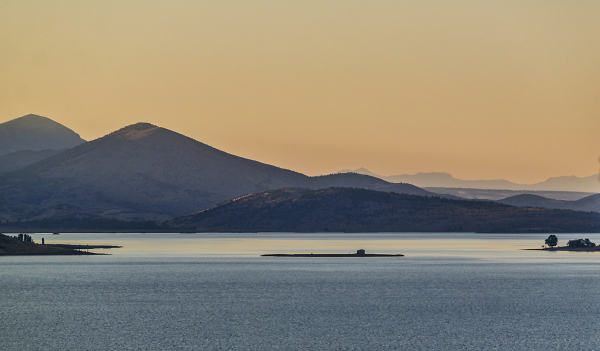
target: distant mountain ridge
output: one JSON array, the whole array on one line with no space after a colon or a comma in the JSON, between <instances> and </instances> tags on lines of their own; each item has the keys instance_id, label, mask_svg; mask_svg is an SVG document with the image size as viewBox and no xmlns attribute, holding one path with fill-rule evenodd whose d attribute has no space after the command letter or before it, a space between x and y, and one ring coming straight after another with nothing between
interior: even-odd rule
<instances>
[{"instance_id":1,"label":"distant mountain ridge","mask_svg":"<svg viewBox=\"0 0 600 351\"><path fill-rule=\"evenodd\" d=\"M486 189L509 190L555 191L591 192L594 193L600 193L600 174L593 175L588 177L565 176L557 177L552 177L543 182L532 184L519 184L504 180L463 180L454 178L451 174L442 172L419 173L411 175L407 174L399 175L385 176L374 174L364 167L354 170L345 169L340 171L340 173L352 172L362 174L370 175L391 182L400 182L412 184L419 187L458 188Z\"/></svg>"},{"instance_id":2,"label":"distant mountain ridge","mask_svg":"<svg viewBox=\"0 0 600 351\"><path fill-rule=\"evenodd\" d=\"M510 190L488 189L458 188L425 187L422 189L435 193L452 195L467 199L501 200L502 199L518 195L527 194L537 195L551 199L573 201L597 194L592 192L581 192L559 191L527 190Z\"/></svg>"},{"instance_id":3,"label":"distant mountain ridge","mask_svg":"<svg viewBox=\"0 0 600 351\"><path fill-rule=\"evenodd\" d=\"M36 151L47 150L59 150L73 147L86 142L79 135L70 129L48 118L32 114L30 114L0 124L0 156L14 152L25 150L32 150Z\"/></svg>"},{"instance_id":4,"label":"distant mountain ridge","mask_svg":"<svg viewBox=\"0 0 600 351\"><path fill-rule=\"evenodd\" d=\"M426 196L440 196L409 184L392 184L378 178L356 174L335 174L327 176L309 177L300 173L265 164L226 153L178 133L146 123L138 123L126 127L95 140L74 147L58 154L12 172L0 174L0 197L12 203L26 204L39 209L65 204L77 207L85 213L124 220L163 220L209 208L230 199L264 190L291 187L301 187L315 189L335 186L354 187Z\"/></svg>"},{"instance_id":5,"label":"distant mountain ridge","mask_svg":"<svg viewBox=\"0 0 600 351\"><path fill-rule=\"evenodd\" d=\"M600 212L600 194L592 195L575 201L555 200L536 195L525 194L509 197L496 202L522 207L546 208L549 209L563 209L577 211L587 211Z\"/></svg>"}]
</instances>

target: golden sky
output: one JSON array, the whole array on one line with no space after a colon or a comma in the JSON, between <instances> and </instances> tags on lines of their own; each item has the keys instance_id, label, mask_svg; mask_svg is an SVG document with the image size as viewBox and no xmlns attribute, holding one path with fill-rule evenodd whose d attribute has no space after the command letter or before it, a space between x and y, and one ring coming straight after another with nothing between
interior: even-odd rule
<instances>
[{"instance_id":1,"label":"golden sky","mask_svg":"<svg viewBox=\"0 0 600 351\"><path fill-rule=\"evenodd\" d=\"M0 123L30 113L46 116L78 132L86 140L94 139L129 124L144 121L174 130L227 152L312 175L332 173L345 168L365 167L381 175L443 171L463 179L507 179L517 182L538 182L550 176L568 175L587 176L597 172L600 149L600 1L509 0L327 1L266 1L163 1L149 0L57 1L0 0Z\"/></svg>"}]
</instances>

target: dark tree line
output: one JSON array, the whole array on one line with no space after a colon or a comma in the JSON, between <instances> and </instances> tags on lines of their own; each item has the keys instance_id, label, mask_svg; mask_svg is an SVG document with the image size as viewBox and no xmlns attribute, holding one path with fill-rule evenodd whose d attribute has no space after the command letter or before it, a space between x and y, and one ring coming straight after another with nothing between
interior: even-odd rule
<instances>
[{"instance_id":1,"label":"dark tree line","mask_svg":"<svg viewBox=\"0 0 600 351\"><path fill-rule=\"evenodd\" d=\"M567 247L574 248L592 248L596 247L596 243L592 242L587 238L585 239L579 239L569 240L567 243ZM551 235L546 239L545 240L545 244L551 248L555 246L557 246L558 242L556 235Z\"/></svg>"},{"instance_id":2,"label":"dark tree line","mask_svg":"<svg viewBox=\"0 0 600 351\"><path fill-rule=\"evenodd\" d=\"M587 238L585 239L580 239L570 240L567 242L567 246L573 248L592 248L596 246L596 244L592 242Z\"/></svg>"}]
</instances>

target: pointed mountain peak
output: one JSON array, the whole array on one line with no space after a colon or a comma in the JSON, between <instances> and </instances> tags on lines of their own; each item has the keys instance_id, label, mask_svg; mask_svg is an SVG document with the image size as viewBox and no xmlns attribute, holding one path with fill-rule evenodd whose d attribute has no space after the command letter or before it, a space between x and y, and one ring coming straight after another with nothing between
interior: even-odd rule
<instances>
[{"instance_id":1,"label":"pointed mountain peak","mask_svg":"<svg viewBox=\"0 0 600 351\"><path fill-rule=\"evenodd\" d=\"M144 122L140 122L122 128L118 130L107 135L106 137L111 137L115 138L132 140L137 139L143 138L152 134L157 131L165 129L149 123Z\"/></svg>"},{"instance_id":2,"label":"pointed mountain peak","mask_svg":"<svg viewBox=\"0 0 600 351\"><path fill-rule=\"evenodd\" d=\"M43 127L52 126L60 126L66 128L59 123L49 118L42 116L34 114L28 114L21 117L16 118L0 124L9 127L20 127L33 128L39 126L45 126Z\"/></svg>"},{"instance_id":3,"label":"pointed mountain peak","mask_svg":"<svg viewBox=\"0 0 600 351\"><path fill-rule=\"evenodd\" d=\"M14 119L15 120L50 120L49 118L42 116L34 114L27 114L27 115Z\"/></svg>"},{"instance_id":4,"label":"pointed mountain peak","mask_svg":"<svg viewBox=\"0 0 600 351\"><path fill-rule=\"evenodd\" d=\"M139 122L125 127L120 130L135 131L144 131L156 128L158 127L154 125L146 122Z\"/></svg>"}]
</instances>

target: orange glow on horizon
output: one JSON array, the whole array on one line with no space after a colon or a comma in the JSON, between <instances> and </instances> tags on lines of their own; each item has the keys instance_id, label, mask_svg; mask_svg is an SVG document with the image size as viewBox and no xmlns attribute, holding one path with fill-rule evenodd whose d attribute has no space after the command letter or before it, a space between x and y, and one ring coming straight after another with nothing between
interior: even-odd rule
<instances>
[{"instance_id":1,"label":"orange glow on horizon","mask_svg":"<svg viewBox=\"0 0 600 351\"><path fill-rule=\"evenodd\" d=\"M0 2L0 123L31 113L46 116L76 131L87 141L141 120L173 130L230 153L312 175L362 167L383 175L443 171L463 179L505 179L528 184L563 175L588 176L598 172L600 104L600 2L542 1L456 1L430 0L415 2L323 1L180 1L173 3L158 1L49 2L24 0Z\"/></svg>"}]
</instances>

